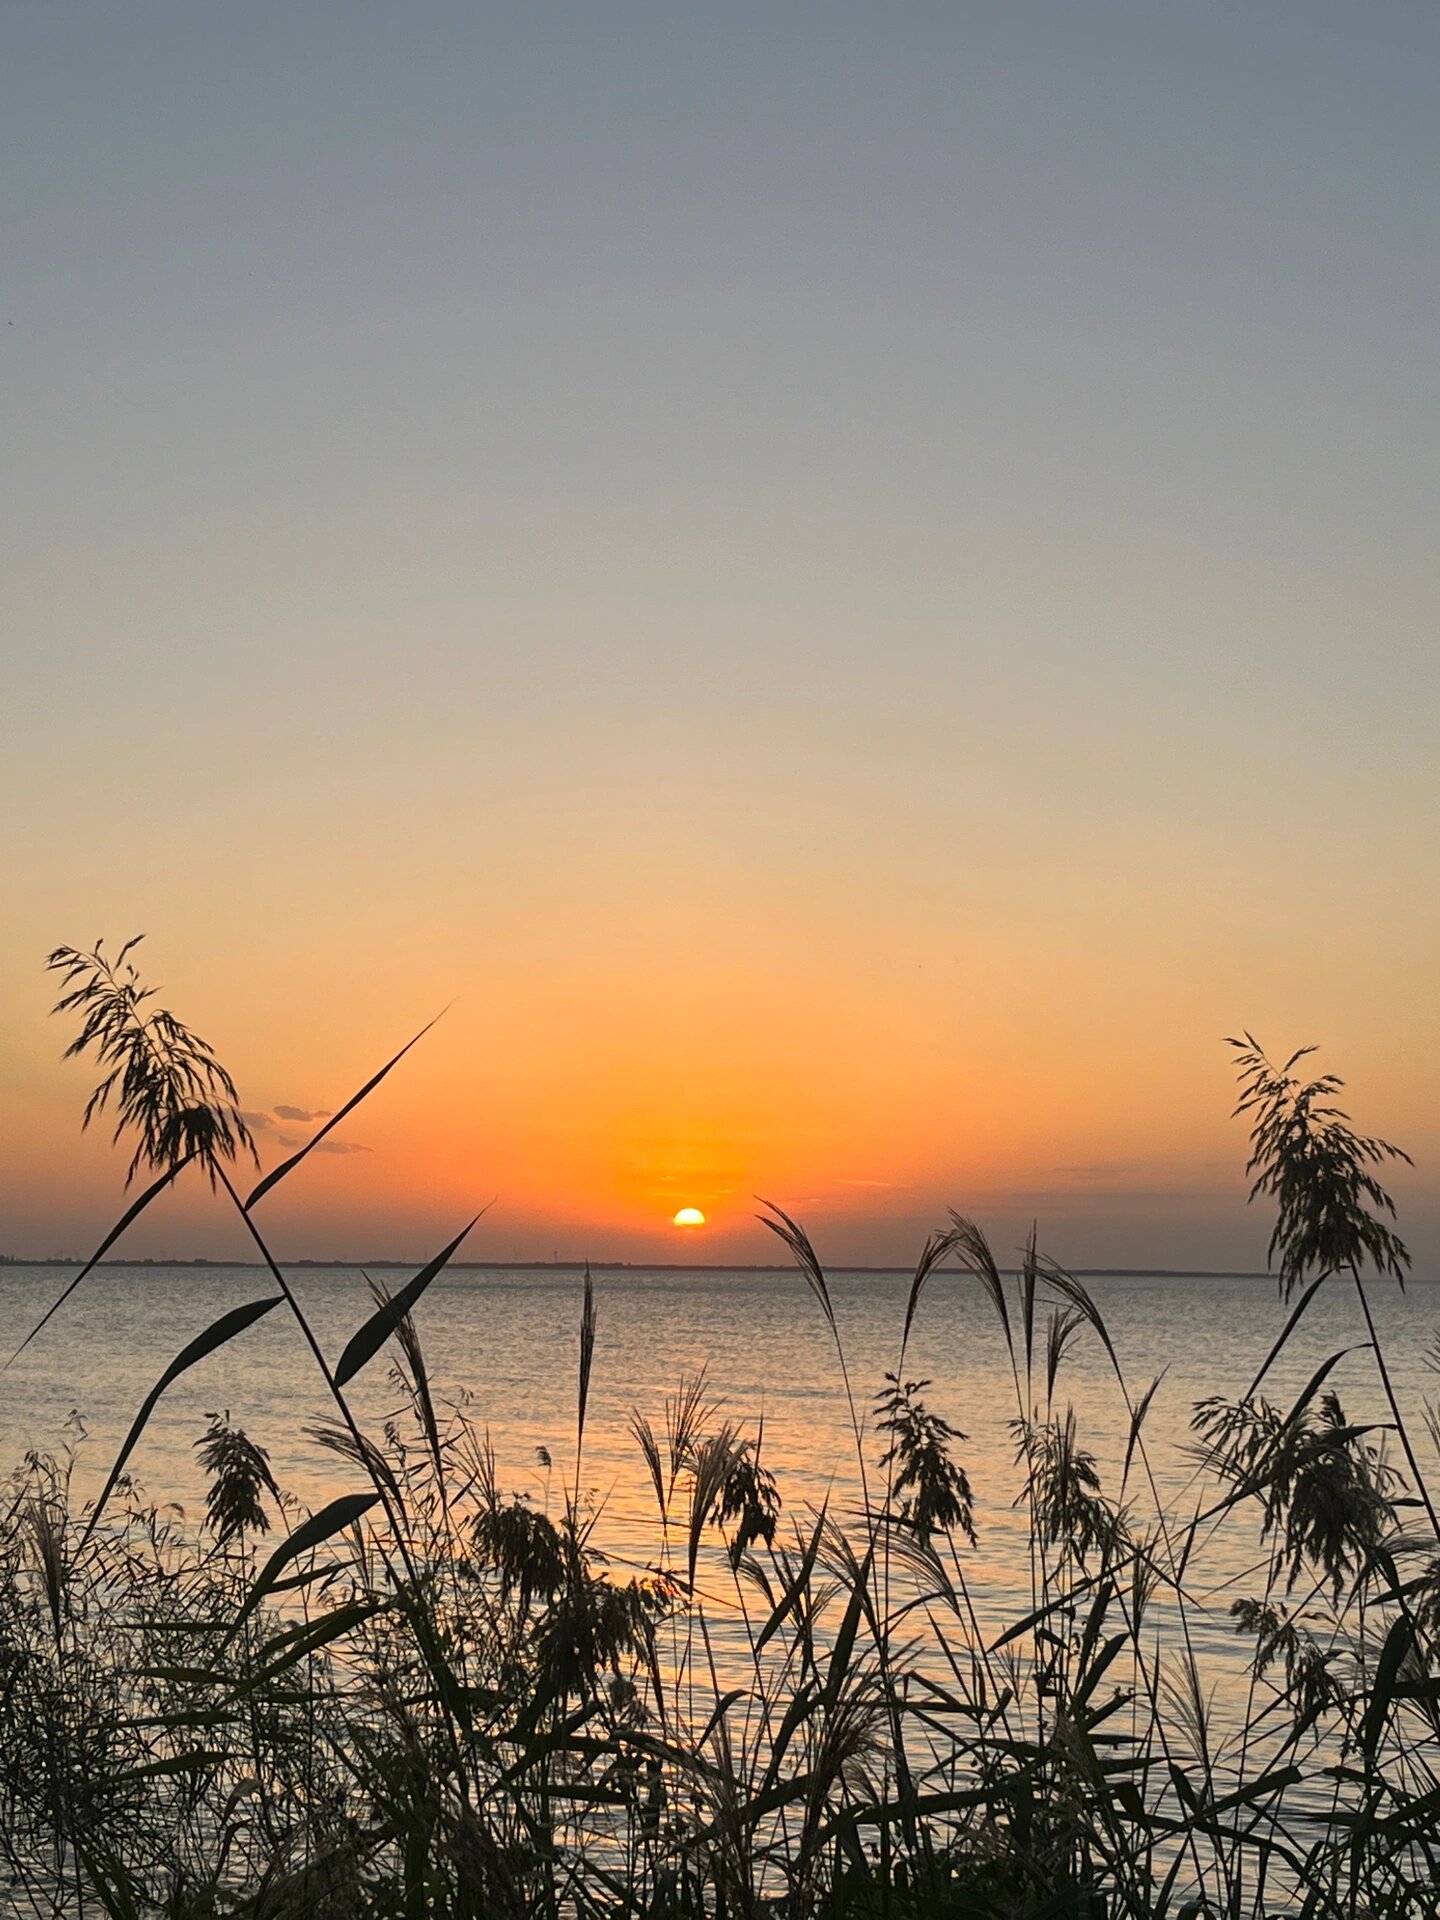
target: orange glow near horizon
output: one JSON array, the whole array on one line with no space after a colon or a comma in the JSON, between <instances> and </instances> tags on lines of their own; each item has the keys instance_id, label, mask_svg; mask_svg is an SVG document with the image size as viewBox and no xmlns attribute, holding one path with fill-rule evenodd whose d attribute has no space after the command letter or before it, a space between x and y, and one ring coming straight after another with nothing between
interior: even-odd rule
<instances>
[{"instance_id":1,"label":"orange glow near horizon","mask_svg":"<svg viewBox=\"0 0 1440 1920\"><path fill-rule=\"evenodd\" d=\"M494 1195L466 1258L674 1260L677 1235L703 1233L706 1260L768 1263L777 1250L755 1216L761 1194L803 1221L826 1262L905 1263L953 1206L980 1219L1000 1247L1017 1246L1037 1219L1043 1246L1068 1264L1255 1264L1263 1255L1266 1218L1246 1206L1228 1055L1214 1040L1229 1005L1259 1002L1259 1035L1277 1049L1315 1033L1352 1088L1355 1117L1423 1153L1427 1123L1378 1017L1336 1039L1341 1009L1313 990L1283 1009L1192 915L1153 889L1145 960L1076 913L1060 971L1043 943L1010 945L987 926L917 931L891 951L881 931L823 912L832 964L815 971L812 922L715 898L638 901L590 915L585 967L528 946L516 912L446 1017L262 1210L282 1257L424 1259ZM193 1023L234 1071L267 1168L278 1163L383 1062L420 1022L458 984L454 958L416 957L388 932L372 941L366 970L335 969L319 993L308 951L276 954L259 985L232 948L162 925L140 951L166 1005ZM77 1118L93 1076L58 1056L71 1031L47 1015L51 984L35 970L25 1039L33 1097L23 1117L12 1096L15 1192L0 1251L86 1253L120 1210L122 1161L99 1128L81 1137ZM239 1233L200 1182L183 1182L126 1237L129 1255L249 1257ZM1213 972L1203 983L1154 962L1184 945ZM1155 1072L1154 1035L1174 1036L1165 1072Z\"/></svg>"}]
</instances>

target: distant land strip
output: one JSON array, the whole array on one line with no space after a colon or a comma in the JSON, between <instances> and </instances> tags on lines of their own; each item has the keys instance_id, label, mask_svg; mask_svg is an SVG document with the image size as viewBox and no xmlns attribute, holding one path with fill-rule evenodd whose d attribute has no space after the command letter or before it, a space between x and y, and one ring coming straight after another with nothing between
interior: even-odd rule
<instances>
[{"instance_id":1,"label":"distant land strip","mask_svg":"<svg viewBox=\"0 0 1440 1920\"><path fill-rule=\"evenodd\" d=\"M748 1274L791 1274L797 1271L793 1263L772 1264L612 1261L580 1258L561 1261L450 1261L445 1271L583 1272L587 1264L592 1272ZM1064 1269L1079 1278L1132 1277L1166 1279L1275 1279L1274 1273L1263 1270L1102 1267ZM237 1259L114 1259L99 1262L101 1267L173 1269L263 1269L263 1263ZM287 1269L365 1271L418 1269L425 1262L390 1259L294 1259L279 1263ZM87 1263L76 1257L26 1258L0 1254L0 1267L79 1268ZM826 1271L837 1274L912 1275L913 1266L830 1263ZM1019 1276L1020 1268L1000 1268L1002 1275ZM941 1269L952 1278L963 1275L964 1269Z\"/></svg>"}]
</instances>

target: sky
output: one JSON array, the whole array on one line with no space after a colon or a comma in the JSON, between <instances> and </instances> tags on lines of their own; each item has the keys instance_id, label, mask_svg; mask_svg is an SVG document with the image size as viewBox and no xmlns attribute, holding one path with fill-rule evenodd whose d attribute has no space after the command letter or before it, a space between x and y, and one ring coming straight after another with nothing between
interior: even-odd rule
<instances>
[{"instance_id":1,"label":"sky","mask_svg":"<svg viewBox=\"0 0 1440 1920\"><path fill-rule=\"evenodd\" d=\"M78 1123L88 1085L42 964L50 948L145 933L144 970L232 1068L269 1165L443 1006L441 1024L266 1208L270 1237L290 1257L425 1257L486 1201L475 1258L770 1258L753 1195L788 1206L833 1261L904 1262L951 1205L1075 1265L1257 1266L1270 1222L1247 1206L1225 1036L1247 1027L1277 1054L1317 1041L1361 1122L1415 1155L1396 1193L1421 1269L1440 1252L1435 995L1440 436L1440 14L1429 4L911 4L170 6L10 5L0 75L0 778L0 1252L83 1254L120 1208L125 1157ZM124 1243L139 1257L242 1253L236 1221L184 1182ZM668 1220L689 1203L711 1224L684 1236Z\"/></svg>"}]
</instances>

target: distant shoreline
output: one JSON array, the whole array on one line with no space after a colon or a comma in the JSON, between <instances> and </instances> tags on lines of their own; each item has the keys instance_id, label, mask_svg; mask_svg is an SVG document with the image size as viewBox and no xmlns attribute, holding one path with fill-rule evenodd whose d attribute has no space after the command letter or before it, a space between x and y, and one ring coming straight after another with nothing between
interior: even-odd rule
<instances>
[{"instance_id":1,"label":"distant shoreline","mask_svg":"<svg viewBox=\"0 0 1440 1920\"><path fill-rule=\"evenodd\" d=\"M586 1260L565 1261L451 1261L445 1271L492 1271L582 1273L588 1263L591 1272L754 1274L789 1274L797 1271L793 1264L696 1263ZM1230 1279L1275 1280L1274 1273L1258 1270L1095 1267L1066 1269L1081 1278ZM264 1270L263 1263L241 1260L189 1259L112 1259L98 1263L99 1267L177 1270ZM390 1259L352 1260L299 1259L280 1263L288 1270L418 1270L425 1262ZM87 1263L77 1258L24 1259L0 1255L0 1275L8 1268L81 1268ZM842 1273L911 1275L911 1266L831 1264L828 1271ZM999 1269L1007 1275L1019 1274L1019 1268ZM963 1270L946 1269L952 1277Z\"/></svg>"}]
</instances>

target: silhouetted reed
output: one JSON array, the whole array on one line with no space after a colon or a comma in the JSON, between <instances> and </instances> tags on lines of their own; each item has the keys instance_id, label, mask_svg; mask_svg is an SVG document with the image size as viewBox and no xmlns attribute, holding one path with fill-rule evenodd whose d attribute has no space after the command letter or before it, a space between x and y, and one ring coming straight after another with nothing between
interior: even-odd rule
<instances>
[{"instance_id":1,"label":"silhouetted reed","mask_svg":"<svg viewBox=\"0 0 1440 1920\"><path fill-rule=\"evenodd\" d=\"M501 1494L488 1433L433 1382L413 1311L465 1232L393 1295L384 1288L332 1367L253 1217L259 1202L304 1162L303 1148L241 1198L230 1175L249 1142L228 1074L137 980L128 943L115 962L63 948L53 959L104 1078L86 1118L111 1102L155 1181L121 1227L194 1162L239 1213L276 1287L192 1339L147 1397L95 1502L73 1497L76 1446L26 1458L0 1512L0 1890L9 1912L251 1920L592 1915L1107 1920L1434 1915L1440 1812L1440 1566L1432 1506L1364 1295L1366 1271L1402 1278L1408 1259L1374 1169L1396 1151L1350 1130L1331 1077L1301 1085L1247 1040L1239 1056L1256 1194L1275 1200L1281 1286L1301 1299L1244 1398L1195 1409L1194 1480L1182 1508L1162 1500L1145 1430L1159 1380L1134 1393L1094 1296L1030 1242L1011 1276L974 1222L959 1215L922 1250L907 1300L896 1368L861 1415L825 1270L802 1227L775 1207L762 1218L787 1243L832 1335L855 1440L859 1508L787 1510L756 1431L713 1403L701 1373L630 1425L656 1509L652 1565L623 1575L604 1555L580 1471L594 1366L603 1364L603 1321L587 1271L580 1300L574 1471L552 1505ZM148 1503L130 1472L153 1408L173 1380L283 1303L307 1340L335 1416L307 1430L351 1486L313 1513L296 1504L269 1452L227 1411L196 1442L208 1489L200 1527ZM1000 1327L1014 1392L1015 1496L1030 1528L1030 1606L1001 1629L984 1628L971 1586L978 1538L963 1432L927 1404L904 1359L925 1292L941 1270L974 1276ZM1320 1283L1343 1272L1359 1290L1390 1421L1352 1423L1330 1387L1333 1355L1287 1408L1259 1390ZM1245 1697L1221 1713L1190 1628L1207 1604L1203 1563L1221 1528L1250 1528L1260 1547L1256 1590L1226 1603L1251 1652ZM1084 1340L1103 1354L1125 1413L1126 1457L1109 1486L1065 1391L1069 1355ZM384 1352L402 1405L378 1434L360 1426L346 1388ZM714 1629L723 1618L744 1661L717 1658ZM398 1055L328 1125L379 1085ZM1384 1457L1393 1431L1407 1474Z\"/></svg>"}]
</instances>

